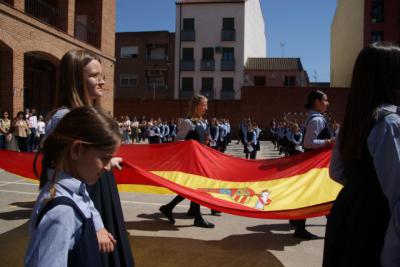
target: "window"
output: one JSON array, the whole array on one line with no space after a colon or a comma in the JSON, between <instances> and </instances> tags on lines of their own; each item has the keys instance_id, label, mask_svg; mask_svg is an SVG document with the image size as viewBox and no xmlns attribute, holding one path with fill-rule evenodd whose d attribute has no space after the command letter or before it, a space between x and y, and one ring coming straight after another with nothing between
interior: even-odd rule
<instances>
[{"instance_id":1,"label":"window","mask_svg":"<svg viewBox=\"0 0 400 267\"><path fill-rule=\"evenodd\" d=\"M202 91L211 91L215 90L213 89L214 87L213 82L213 78L202 78Z\"/></svg>"},{"instance_id":2,"label":"window","mask_svg":"<svg viewBox=\"0 0 400 267\"><path fill-rule=\"evenodd\" d=\"M185 61L193 61L194 59L194 49L192 48L183 48L182 51L182 60Z\"/></svg>"},{"instance_id":3,"label":"window","mask_svg":"<svg viewBox=\"0 0 400 267\"><path fill-rule=\"evenodd\" d=\"M193 91L193 78L184 77L186 78L182 78L182 90L185 91Z\"/></svg>"},{"instance_id":4,"label":"window","mask_svg":"<svg viewBox=\"0 0 400 267\"><path fill-rule=\"evenodd\" d=\"M380 23L384 22L384 5L383 1L378 1L376 0L372 2L372 10L371 21L374 23Z\"/></svg>"},{"instance_id":5,"label":"window","mask_svg":"<svg viewBox=\"0 0 400 267\"><path fill-rule=\"evenodd\" d=\"M289 87L297 86L296 85L296 77L294 76L285 76L284 86Z\"/></svg>"},{"instance_id":6,"label":"window","mask_svg":"<svg viewBox=\"0 0 400 267\"><path fill-rule=\"evenodd\" d=\"M202 51L202 60L214 60L214 48L203 48Z\"/></svg>"},{"instance_id":7,"label":"window","mask_svg":"<svg viewBox=\"0 0 400 267\"><path fill-rule=\"evenodd\" d=\"M148 89L154 89L165 88L166 86L165 77L163 76L147 76L146 79L146 84Z\"/></svg>"},{"instance_id":8,"label":"window","mask_svg":"<svg viewBox=\"0 0 400 267\"><path fill-rule=\"evenodd\" d=\"M371 41L372 43L377 42L382 42L383 40L383 32L372 32L371 35Z\"/></svg>"},{"instance_id":9,"label":"window","mask_svg":"<svg viewBox=\"0 0 400 267\"><path fill-rule=\"evenodd\" d=\"M233 30L235 29L234 24L234 18L223 18L223 30Z\"/></svg>"},{"instance_id":10,"label":"window","mask_svg":"<svg viewBox=\"0 0 400 267\"><path fill-rule=\"evenodd\" d=\"M121 47L121 52L120 57L123 58L137 58L138 56L138 47L136 46L128 46L126 47Z\"/></svg>"},{"instance_id":11,"label":"window","mask_svg":"<svg viewBox=\"0 0 400 267\"><path fill-rule=\"evenodd\" d=\"M222 78L222 90L225 91L234 91L234 79L232 78Z\"/></svg>"},{"instance_id":12,"label":"window","mask_svg":"<svg viewBox=\"0 0 400 267\"><path fill-rule=\"evenodd\" d=\"M137 85L137 75L132 73L121 73L120 76L120 86L123 87L136 87Z\"/></svg>"},{"instance_id":13,"label":"window","mask_svg":"<svg viewBox=\"0 0 400 267\"><path fill-rule=\"evenodd\" d=\"M257 86L265 86L266 82L266 80L265 76L255 76L254 79L254 85Z\"/></svg>"},{"instance_id":14,"label":"window","mask_svg":"<svg viewBox=\"0 0 400 267\"><path fill-rule=\"evenodd\" d=\"M185 31L194 31L195 27L195 23L194 18L184 18L183 21L183 28L181 28Z\"/></svg>"},{"instance_id":15,"label":"window","mask_svg":"<svg viewBox=\"0 0 400 267\"><path fill-rule=\"evenodd\" d=\"M222 60L225 61L234 61L234 48L228 48L224 47L223 49L222 47Z\"/></svg>"},{"instance_id":16,"label":"window","mask_svg":"<svg viewBox=\"0 0 400 267\"><path fill-rule=\"evenodd\" d=\"M148 53L147 58L150 60L163 60L167 58L166 51L167 50L163 47L156 47L154 48L150 48L148 49Z\"/></svg>"}]
</instances>

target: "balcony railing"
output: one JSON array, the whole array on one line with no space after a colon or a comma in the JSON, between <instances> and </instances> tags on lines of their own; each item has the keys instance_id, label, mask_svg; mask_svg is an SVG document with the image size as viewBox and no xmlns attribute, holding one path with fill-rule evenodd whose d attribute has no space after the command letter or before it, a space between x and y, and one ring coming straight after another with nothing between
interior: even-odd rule
<instances>
[{"instance_id":1,"label":"balcony railing","mask_svg":"<svg viewBox=\"0 0 400 267\"><path fill-rule=\"evenodd\" d=\"M225 61L227 60L221 60L221 71L234 71L235 69L235 61L233 60Z\"/></svg>"},{"instance_id":2,"label":"balcony railing","mask_svg":"<svg viewBox=\"0 0 400 267\"><path fill-rule=\"evenodd\" d=\"M214 71L215 69L215 61L213 60L202 60L201 63L201 70L204 71Z\"/></svg>"},{"instance_id":3,"label":"balcony railing","mask_svg":"<svg viewBox=\"0 0 400 267\"><path fill-rule=\"evenodd\" d=\"M53 6L43 1L39 0L25 0L25 12L40 20L45 23L49 24L61 30L65 31L66 19L66 10Z\"/></svg>"},{"instance_id":4,"label":"balcony railing","mask_svg":"<svg viewBox=\"0 0 400 267\"><path fill-rule=\"evenodd\" d=\"M202 89L200 93L209 99L213 99L215 98L214 95L214 91L212 90L206 89Z\"/></svg>"},{"instance_id":5,"label":"balcony railing","mask_svg":"<svg viewBox=\"0 0 400 267\"><path fill-rule=\"evenodd\" d=\"M194 71L195 69L195 61L193 60L181 60L180 65L180 70L185 71Z\"/></svg>"},{"instance_id":6,"label":"balcony railing","mask_svg":"<svg viewBox=\"0 0 400 267\"><path fill-rule=\"evenodd\" d=\"M92 45L96 47L98 47L100 46L99 42L100 38L98 31L95 30L80 22L76 21L75 22L75 38L76 38L84 42Z\"/></svg>"},{"instance_id":7,"label":"balcony railing","mask_svg":"<svg viewBox=\"0 0 400 267\"><path fill-rule=\"evenodd\" d=\"M181 33L181 41L195 41L195 31L193 30L182 30Z\"/></svg>"},{"instance_id":8,"label":"balcony railing","mask_svg":"<svg viewBox=\"0 0 400 267\"><path fill-rule=\"evenodd\" d=\"M236 39L236 31L234 30L222 30L221 33L221 40L224 41L235 41Z\"/></svg>"},{"instance_id":9,"label":"balcony railing","mask_svg":"<svg viewBox=\"0 0 400 267\"><path fill-rule=\"evenodd\" d=\"M182 90L181 88L180 93L180 99L184 99L187 100L192 99L194 95L194 91L192 90Z\"/></svg>"},{"instance_id":10,"label":"balcony railing","mask_svg":"<svg viewBox=\"0 0 400 267\"><path fill-rule=\"evenodd\" d=\"M235 91L231 90L221 90L220 95L220 99L231 100L235 98Z\"/></svg>"},{"instance_id":11,"label":"balcony railing","mask_svg":"<svg viewBox=\"0 0 400 267\"><path fill-rule=\"evenodd\" d=\"M146 54L145 59L147 62L152 61L157 62L164 61L168 61L168 55L166 54L159 56L160 55L155 56L151 54Z\"/></svg>"},{"instance_id":12,"label":"balcony railing","mask_svg":"<svg viewBox=\"0 0 400 267\"><path fill-rule=\"evenodd\" d=\"M151 89L152 90L156 89L154 90L168 89L168 85L164 84L166 83L156 82L149 82L145 84L145 88L149 90Z\"/></svg>"}]
</instances>

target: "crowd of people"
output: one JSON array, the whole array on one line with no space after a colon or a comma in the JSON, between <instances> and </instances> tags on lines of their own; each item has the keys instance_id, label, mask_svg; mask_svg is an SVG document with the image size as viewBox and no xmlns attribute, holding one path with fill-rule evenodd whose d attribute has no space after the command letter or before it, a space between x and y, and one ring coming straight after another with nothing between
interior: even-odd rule
<instances>
[{"instance_id":1,"label":"crowd of people","mask_svg":"<svg viewBox=\"0 0 400 267\"><path fill-rule=\"evenodd\" d=\"M276 120L275 118L271 121L269 131L269 137L273 144L274 148L278 150L280 154L287 156L294 155L305 152L304 147L304 139L306 127L309 122L309 117L305 117L299 121L299 119L291 120L284 118L280 121ZM330 119L326 119L326 121L330 135L333 138L337 137L340 129L340 125L337 121ZM331 116L324 116L324 118L331 118Z\"/></svg>"},{"instance_id":2,"label":"crowd of people","mask_svg":"<svg viewBox=\"0 0 400 267\"><path fill-rule=\"evenodd\" d=\"M133 266L134 262L125 227L119 196L111 169L120 167L122 159L113 156L121 143L128 144L147 140L151 143L170 142L176 140L193 140L223 151L230 140L230 125L228 120L211 119L209 123L204 119L208 99L201 95L195 96L187 118L169 121L154 119L131 120L126 115L117 121L101 110L100 99L103 94L104 81L100 58L88 51L71 50L61 60L56 104L57 108L49 114L50 120L44 125L42 116L37 117L34 109L19 113L12 121L6 111L0 121L0 144L2 148L10 146L12 139L20 151L41 151L43 156L40 177L40 192L32 214L30 225L31 238L25 258L25 266L51 266L55 262L65 266ZM300 121L272 121L270 129L271 138L276 148L286 155L292 155L334 145L330 167L330 176L343 186L327 219L324 249L323 266L399 266L400 230L399 188L400 160L400 77L400 47L389 44L371 44L362 50L357 59L354 68L349 97L341 131L339 124L324 117L329 104L327 94L319 90L312 90L306 99L307 119ZM243 144L245 157L256 158L261 132L257 124L245 118L239 126L239 139ZM213 228L214 224L204 219L198 203L192 202L187 215L194 217L194 227ZM289 221L295 228L294 236L304 239L317 238L305 229L306 219ZM174 224L173 208L185 198L178 195L169 203L160 207L160 212Z\"/></svg>"},{"instance_id":3,"label":"crowd of people","mask_svg":"<svg viewBox=\"0 0 400 267\"><path fill-rule=\"evenodd\" d=\"M37 116L35 108L29 109L27 108L24 113L21 111L17 113L16 117L11 120L7 111L4 111L0 120L0 149L5 149L26 152L36 152L38 149L38 147L45 134L45 124L44 117L41 115Z\"/></svg>"}]
</instances>

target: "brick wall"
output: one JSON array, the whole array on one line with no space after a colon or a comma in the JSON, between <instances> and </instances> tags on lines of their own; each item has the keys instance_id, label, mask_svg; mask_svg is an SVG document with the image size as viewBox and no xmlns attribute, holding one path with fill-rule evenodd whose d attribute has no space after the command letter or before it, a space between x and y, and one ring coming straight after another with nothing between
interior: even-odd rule
<instances>
[{"instance_id":1,"label":"brick wall","mask_svg":"<svg viewBox=\"0 0 400 267\"><path fill-rule=\"evenodd\" d=\"M115 82L116 86L115 93L115 98L120 99L144 98L149 99L173 99L174 81L174 59L175 35L166 31L149 32L126 32L116 33L115 52L116 63L115 74ZM166 74L166 82L167 88L158 88L154 90L150 88L146 88L146 72L150 70L163 70ZM156 45L165 46L168 59L150 61L146 59L146 50L148 45ZM120 74L129 73L137 75L137 85L133 87L124 87L120 86ZM128 46L134 46L138 47L138 56L135 58L121 58L120 53L121 47L125 47Z\"/></svg>"},{"instance_id":2,"label":"brick wall","mask_svg":"<svg viewBox=\"0 0 400 267\"><path fill-rule=\"evenodd\" d=\"M113 111L114 73L115 7L115 0L99 0L93 1L100 4L98 6L103 7L102 16L102 30L105 32L100 36L102 37L101 50L95 47L75 39L73 35L73 31L69 28L64 32L33 17L24 13L24 0L14 0L14 6L6 4L0 2L0 23L1 27L0 34L0 63L2 64L0 68L0 79L1 83L0 92L0 111L7 109L14 115L24 108L23 94L24 88L24 55L29 52L37 52L53 63L57 64L63 55L70 49L87 49L101 56L105 75L107 79L106 87L108 90L102 102L106 110ZM68 28L73 25L73 18L75 10L74 1L69 0L68 8L69 12L68 19ZM12 67L8 75L3 69ZM13 76L10 80L3 82L10 74ZM4 55L4 51L11 52L11 59L9 54Z\"/></svg>"},{"instance_id":3,"label":"brick wall","mask_svg":"<svg viewBox=\"0 0 400 267\"><path fill-rule=\"evenodd\" d=\"M208 110L206 114L208 118L214 117L230 119L233 129L236 135L237 126L243 117L249 117L258 123L261 128L267 128L272 118L282 119L283 114L288 112L295 113L306 112L304 106L308 93L316 88L284 88L272 88L246 87L242 89L242 96L241 100L212 100L208 102ZM188 109L188 102L181 100L115 100L114 107L114 112L116 116L124 115L135 116L159 117L168 119L172 118L185 117ZM327 93L330 104L328 109L334 119L341 122L343 118L348 95L348 89L344 88L324 88L323 91Z\"/></svg>"}]
</instances>

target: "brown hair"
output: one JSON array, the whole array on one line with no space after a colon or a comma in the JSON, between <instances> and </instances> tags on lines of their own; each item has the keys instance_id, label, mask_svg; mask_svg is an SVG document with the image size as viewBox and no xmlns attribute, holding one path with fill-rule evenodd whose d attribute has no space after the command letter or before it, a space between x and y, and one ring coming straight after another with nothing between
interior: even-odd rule
<instances>
[{"instance_id":1,"label":"brown hair","mask_svg":"<svg viewBox=\"0 0 400 267\"><path fill-rule=\"evenodd\" d=\"M42 173L40 177L40 187L41 189L48 180L47 171L50 168L54 168L56 172L65 169L67 162L70 147L74 141L78 141L82 142L84 146L106 151L115 149L120 143L121 138L117 124L109 115L97 108L91 107L81 107L72 110L64 116L51 134L44 141L41 151L43 155L42 166ZM36 161L40 151L36 155L34 163L34 173L38 176L36 168Z\"/></svg>"},{"instance_id":2,"label":"brown hair","mask_svg":"<svg viewBox=\"0 0 400 267\"><path fill-rule=\"evenodd\" d=\"M193 118L191 117L198 115L197 113L196 115L196 109L199 104L203 101L207 101L208 100L207 97L204 96L200 94L199 94L195 96L194 96L190 102L189 103L189 111L187 115L187 117Z\"/></svg>"},{"instance_id":3,"label":"brown hair","mask_svg":"<svg viewBox=\"0 0 400 267\"><path fill-rule=\"evenodd\" d=\"M99 56L87 50L70 50L62 57L59 70L59 84L56 93L55 109L64 106L68 108L75 108L85 106L100 106L99 100L91 101L84 79L83 72L84 67L93 60L101 61Z\"/></svg>"},{"instance_id":4,"label":"brown hair","mask_svg":"<svg viewBox=\"0 0 400 267\"><path fill-rule=\"evenodd\" d=\"M344 118L339 134L339 150L343 159L359 159L366 144L369 133L377 119L377 110L380 105L387 104L400 105L400 47L387 43L374 43L366 47L361 51L356 60L353 72L352 81Z\"/></svg>"}]
</instances>

